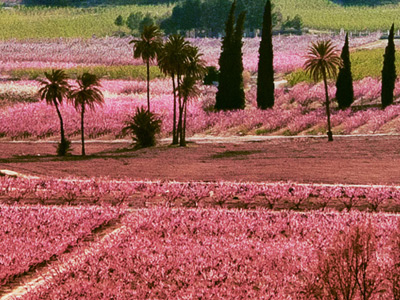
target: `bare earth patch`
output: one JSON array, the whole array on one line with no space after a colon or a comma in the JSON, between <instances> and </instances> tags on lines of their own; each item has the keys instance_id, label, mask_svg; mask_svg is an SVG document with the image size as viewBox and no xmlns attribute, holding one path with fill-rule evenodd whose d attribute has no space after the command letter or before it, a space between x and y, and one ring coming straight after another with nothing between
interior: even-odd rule
<instances>
[{"instance_id":1,"label":"bare earth patch","mask_svg":"<svg viewBox=\"0 0 400 300\"><path fill-rule=\"evenodd\" d=\"M36 176L77 177L107 176L111 178L152 179L187 181L191 180L212 181L224 180L235 181L292 181L308 183L379 184L400 184L400 141L398 136L374 137L337 137L334 142L328 143L325 138L315 138L281 139L258 142L218 143L191 143L185 148L162 145L157 147L132 151L127 143L87 143L88 156L84 159L79 156L80 144L74 144L73 156L65 158L55 157L55 145L44 143L0 143L0 169L7 169Z\"/></svg>"}]
</instances>

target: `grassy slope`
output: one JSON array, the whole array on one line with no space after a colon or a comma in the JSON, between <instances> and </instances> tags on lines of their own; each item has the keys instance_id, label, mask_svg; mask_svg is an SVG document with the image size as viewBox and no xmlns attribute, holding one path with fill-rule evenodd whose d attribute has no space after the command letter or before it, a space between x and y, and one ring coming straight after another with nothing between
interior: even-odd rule
<instances>
[{"instance_id":1,"label":"grassy slope","mask_svg":"<svg viewBox=\"0 0 400 300\"><path fill-rule=\"evenodd\" d=\"M382 30L389 29L393 21L396 25L400 24L400 4L372 7L362 7L358 6L348 7L344 7L327 0L272 0L278 8L279 7L284 17L288 15L293 16L297 14L301 16L306 27L318 29L330 29L339 30L342 28L349 30Z\"/></svg>"},{"instance_id":2,"label":"grassy slope","mask_svg":"<svg viewBox=\"0 0 400 300\"><path fill-rule=\"evenodd\" d=\"M379 49L364 50L366 49L354 51L350 54L351 60L352 75L354 80L359 80L363 78L368 77L380 78L383 65L383 60L384 48L377 48ZM310 78L305 72L304 70L298 70L285 77L292 86L300 82L304 81L309 82L313 82ZM396 69L400 71L400 61L398 58L396 61Z\"/></svg>"},{"instance_id":3,"label":"grassy slope","mask_svg":"<svg viewBox=\"0 0 400 300\"><path fill-rule=\"evenodd\" d=\"M27 8L11 10L0 10L0 39L21 38L85 37L110 35L119 29L113 23L116 17L120 14L125 18L132 12L139 10L145 13L149 12L157 18L163 18L172 12L172 8L165 5L149 6L122 5L114 6L87 8ZM302 17L305 27L317 29L331 29L338 30L342 28L349 30L384 30L390 27L391 23L400 24L400 5L369 7L343 7L328 0L272 0L282 13L284 18L298 14Z\"/></svg>"},{"instance_id":4,"label":"grassy slope","mask_svg":"<svg viewBox=\"0 0 400 300\"><path fill-rule=\"evenodd\" d=\"M114 25L114 21L117 16L121 15L125 18L132 12L140 11L144 13L149 13L156 18L163 18L171 12L172 8L165 5L153 6L144 6L128 5L123 6L88 8L38 8L6 9L0 10L0 39L8 39L15 38L19 39L34 38L78 37L104 36L109 35L118 30L118 27Z\"/></svg>"}]
</instances>

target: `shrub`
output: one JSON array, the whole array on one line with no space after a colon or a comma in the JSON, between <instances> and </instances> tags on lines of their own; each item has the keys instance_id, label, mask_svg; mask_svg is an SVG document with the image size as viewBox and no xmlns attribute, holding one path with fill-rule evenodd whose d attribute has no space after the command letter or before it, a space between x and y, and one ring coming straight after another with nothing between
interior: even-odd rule
<instances>
[{"instance_id":1,"label":"shrub","mask_svg":"<svg viewBox=\"0 0 400 300\"><path fill-rule=\"evenodd\" d=\"M136 145L137 148L150 147L156 145L156 134L160 132L161 124L161 120L157 118L157 116L143 107L137 109L136 114L129 120L126 123L127 127L123 128L123 133L130 132L134 135L132 138Z\"/></svg>"},{"instance_id":2,"label":"shrub","mask_svg":"<svg viewBox=\"0 0 400 300\"><path fill-rule=\"evenodd\" d=\"M58 144L56 152L58 156L65 156L69 154L72 150L71 145L71 141L65 139L58 143Z\"/></svg>"},{"instance_id":3,"label":"shrub","mask_svg":"<svg viewBox=\"0 0 400 300\"><path fill-rule=\"evenodd\" d=\"M371 224L367 223L353 226L346 232L341 231L331 243L327 250L319 254L319 262L312 279L307 281L305 292L312 299L347 299L345 300L360 299L365 300L372 299L381 292L380 288L384 279L381 275L380 267L378 266L376 254L377 247L376 234Z\"/></svg>"},{"instance_id":4,"label":"shrub","mask_svg":"<svg viewBox=\"0 0 400 300\"><path fill-rule=\"evenodd\" d=\"M214 82L218 82L219 78L219 72L215 66L209 66L207 67L206 68L206 72L207 72L203 80L203 83L206 85L213 85Z\"/></svg>"}]
</instances>

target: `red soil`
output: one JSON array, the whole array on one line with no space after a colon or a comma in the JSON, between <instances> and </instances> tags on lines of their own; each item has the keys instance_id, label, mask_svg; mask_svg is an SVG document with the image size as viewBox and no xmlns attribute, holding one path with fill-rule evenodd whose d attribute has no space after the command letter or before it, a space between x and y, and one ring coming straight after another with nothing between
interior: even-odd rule
<instances>
[{"instance_id":1,"label":"red soil","mask_svg":"<svg viewBox=\"0 0 400 300\"><path fill-rule=\"evenodd\" d=\"M324 139L285 139L235 144L189 144L187 148L173 147L165 145L134 151L128 149L129 145L122 143L87 143L88 156L82 159L79 155L80 144L74 144L74 151L72 156L65 158L55 157L55 145L44 143L0 143L0 168L38 176L75 177L109 176L111 178L154 179L186 181L190 180L215 181L219 180L240 181L287 181L324 183L371 184L400 184L400 142L398 137L391 136L387 137L345 137L337 138L331 144Z\"/></svg>"}]
</instances>

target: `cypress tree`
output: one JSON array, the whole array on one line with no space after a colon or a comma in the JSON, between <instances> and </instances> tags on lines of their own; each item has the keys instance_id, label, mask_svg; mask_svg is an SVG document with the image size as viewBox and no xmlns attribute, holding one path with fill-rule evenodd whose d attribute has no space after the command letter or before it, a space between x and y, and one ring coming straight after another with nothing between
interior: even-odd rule
<instances>
[{"instance_id":1,"label":"cypress tree","mask_svg":"<svg viewBox=\"0 0 400 300\"><path fill-rule=\"evenodd\" d=\"M216 96L216 103L215 108L219 110L238 109L243 109L245 106L245 96L244 92L243 81L242 42L244 28L245 12L240 13L235 27L235 18L236 0L232 4L226 25L225 36L222 43L222 49L219 61L220 70L218 90Z\"/></svg>"},{"instance_id":2,"label":"cypress tree","mask_svg":"<svg viewBox=\"0 0 400 300\"><path fill-rule=\"evenodd\" d=\"M394 31L394 23L392 25L388 39L388 44L385 50L383 66L382 73L382 85L381 94L382 108L385 108L393 103L393 93L395 85L396 76L395 59Z\"/></svg>"},{"instance_id":3,"label":"cypress tree","mask_svg":"<svg viewBox=\"0 0 400 300\"><path fill-rule=\"evenodd\" d=\"M273 57L272 30L272 23L271 4L270 0L267 0L264 10L263 22L262 29L262 35L259 50L258 75L257 82L257 104L258 108L263 109L272 108L274 105L274 80Z\"/></svg>"},{"instance_id":4,"label":"cypress tree","mask_svg":"<svg viewBox=\"0 0 400 300\"><path fill-rule=\"evenodd\" d=\"M231 62L232 74L231 88L232 90L232 97L228 104L228 109L245 109L245 98L243 78L243 73L244 69L242 55L243 57L242 48L243 44L242 40L243 36L245 19L246 12L244 11L239 14L236 24L232 48L233 52L233 61Z\"/></svg>"},{"instance_id":5,"label":"cypress tree","mask_svg":"<svg viewBox=\"0 0 400 300\"><path fill-rule=\"evenodd\" d=\"M220 57L219 60L220 71L218 89L216 96L216 100L215 109L221 110L222 109L227 109L229 99L231 95L230 90L231 90L230 81L231 70L232 54L232 46L234 29L235 17L236 0L232 3L226 24L225 29L225 37L223 38Z\"/></svg>"},{"instance_id":6,"label":"cypress tree","mask_svg":"<svg viewBox=\"0 0 400 300\"><path fill-rule=\"evenodd\" d=\"M345 43L342 49L341 57L343 64L339 71L336 83L337 90L336 93L336 98L340 109L345 109L351 106L354 100L353 80L352 78L350 57L349 50L348 33L346 33Z\"/></svg>"}]
</instances>

